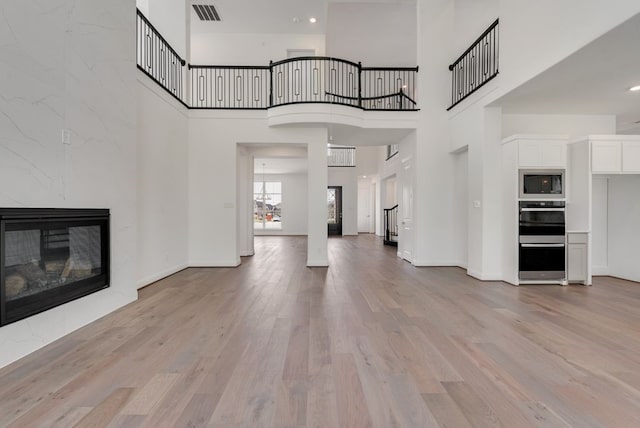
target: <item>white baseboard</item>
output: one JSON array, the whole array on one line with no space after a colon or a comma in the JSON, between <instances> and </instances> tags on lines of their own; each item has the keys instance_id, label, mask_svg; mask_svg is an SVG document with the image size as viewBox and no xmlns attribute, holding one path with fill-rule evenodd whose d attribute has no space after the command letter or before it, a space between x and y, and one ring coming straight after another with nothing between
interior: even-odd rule
<instances>
[{"instance_id":1,"label":"white baseboard","mask_svg":"<svg viewBox=\"0 0 640 428\"><path fill-rule=\"evenodd\" d=\"M241 251L240 254L241 257L255 256L255 252L253 251Z\"/></svg>"},{"instance_id":2,"label":"white baseboard","mask_svg":"<svg viewBox=\"0 0 640 428\"><path fill-rule=\"evenodd\" d=\"M422 260L415 260L411 263L417 267L459 267L459 263L454 261L446 260L430 260L426 261Z\"/></svg>"},{"instance_id":3,"label":"white baseboard","mask_svg":"<svg viewBox=\"0 0 640 428\"><path fill-rule=\"evenodd\" d=\"M309 267L329 267L328 260L307 260L307 262L306 266Z\"/></svg>"},{"instance_id":4,"label":"white baseboard","mask_svg":"<svg viewBox=\"0 0 640 428\"><path fill-rule=\"evenodd\" d=\"M189 267L236 267L241 264L241 260L238 256L238 258L235 262L231 261L189 261Z\"/></svg>"},{"instance_id":5,"label":"white baseboard","mask_svg":"<svg viewBox=\"0 0 640 428\"><path fill-rule=\"evenodd\" d=\"M482 281L501 281L503 280L502 275L501 273L485 273L477 271L471 269L467 269L467 274L470 276Z\"/></svg>"},{"instance_id":6,"label":"white baseboard","mask_svg":"<svg viewBox=\"0 0 640 428\"><path fill-rule=\"evenodd\" d=\"M138 280L137 284L137 288L139 289L152 283L160 280L176 273L189 267L189 264L184 263L165 270L153 275L148 276L142 279Z\"/></svg>"}]
</instances>

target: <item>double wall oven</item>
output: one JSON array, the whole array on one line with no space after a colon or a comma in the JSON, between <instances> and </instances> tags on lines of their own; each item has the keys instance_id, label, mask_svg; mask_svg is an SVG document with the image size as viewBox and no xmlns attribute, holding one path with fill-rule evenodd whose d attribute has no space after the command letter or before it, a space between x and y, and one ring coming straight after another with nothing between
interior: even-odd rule
<instances>
[{"instance_id":1,"label":"double wall oven","mask_svg":"<svg viewBox=\"0 0 640 428\"><path fill-rule=\"evenodd\" d=\"M565 283L566 279L565 223L565 201L551 201L519 201L519 279L523 282L537 282L544 281Z\"/></svg>"}]
</instances>

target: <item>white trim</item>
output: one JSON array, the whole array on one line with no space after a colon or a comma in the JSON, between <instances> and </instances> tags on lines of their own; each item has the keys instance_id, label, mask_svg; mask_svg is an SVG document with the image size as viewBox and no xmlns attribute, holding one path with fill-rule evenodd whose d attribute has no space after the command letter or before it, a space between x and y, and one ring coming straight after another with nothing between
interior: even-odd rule
<instances>
[{"instance_id":1,"label":"white trim","mask_svg":"<svg viewBox=\"0 0 640 428\"><path fill-rule=\"evenodd\" d=\"M467 269L467 274L472 277L482 281L503 281L502 274L500 273L490 273L486 274L481 272L470 269Z\"/></svg>"},{"instance_id":2,"label":"white trim","mask_svg":"<svg viewBox=\"0 0 640 428\"><path fill-rule=\"evenodd\" d=\"M241 257L255 256L255 252L253 251L241 251L240 254Z\"/></svg>"},{"instance_id":3,"label":"white trim","mask_svg":"<svg viewBox=\"0 0 640 428\"><path fill-rule=\"evenodd\" d=\"M454 261L442 260L415 260L411 263L417 267L460 267L458 262Z\"/></svg>"},{"instance_id":4,"label":"white trim","mask_svg":"<svg viewBox=\"0 0 640 428\"><path fill-rule=\"evenodd\" d=\"M183 263L155 274L146 277L137 281L137 288L139 289L160 280L172 275L189 267L188 263Z\"/></svg>"},{"instance_id":5,"label":"white trim","mask_svg":"<svg viewBox=\"0 0 640 428\"><path fill-rule=\"evenodd\" d=\"M240 265L242 260L238 257L235 262L233 261L190 261L188 266L193 268L200 267L236 267Z\"/></svg>"},{"instance_id":6,"label":"white trim","mask_svg":"<svg viewBox=\"0 0 640 428\"><path fill-rule=\"evenodd\" d=\"M309 267L328 267L329 265L328 260L307 260L307 262L306 266Z\"/></svg>"},{"instance_id":7,"label":"white trim","mask_svg":"<svg viewBox=\"0 0 640 428\"><path fill-rule=\"evenodd\" d=\"M163 101L172 107L173 109L186 118L188 118L190 114L188 109L163 89L154 81L147 75L139 69L136 69L138 74L137 75L137 81L148 90L154 94Z\"/></svg>"}]
</instances>

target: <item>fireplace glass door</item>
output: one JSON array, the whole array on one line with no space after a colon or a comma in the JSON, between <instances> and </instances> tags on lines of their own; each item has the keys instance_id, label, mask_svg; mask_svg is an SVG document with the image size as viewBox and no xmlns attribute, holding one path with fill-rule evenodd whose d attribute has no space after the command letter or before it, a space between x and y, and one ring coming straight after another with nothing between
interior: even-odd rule
<instances>
[{"instance_id":1,"label":"fireplace glass door","mask_svg":"<svg viewBox=\"0 0 640 428\"><path fill-rule=\"evenodd\" d=\"M56 214L48 218L44 215L2 215L1 277L2 281L1 312L2 325L15 321L83 296L108 286L109 245L108 210L82 210L83 215L77 210L49 210Z\"/></svg>"}]
</instances>

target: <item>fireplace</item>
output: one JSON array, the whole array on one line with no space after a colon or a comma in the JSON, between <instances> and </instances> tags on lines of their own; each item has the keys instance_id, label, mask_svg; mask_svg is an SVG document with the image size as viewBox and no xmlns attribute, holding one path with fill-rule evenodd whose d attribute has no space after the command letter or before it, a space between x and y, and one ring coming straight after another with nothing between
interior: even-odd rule
<instances>
[{"instance_id":1,"label":"fireplace","mask_svg":"<svg viewBox=\"0 0 640 428\"><path fill-rule=\"evenodd\" d=\"M108 287L109 280L109 209L52 209L0 208L0 326L11 323Z\"/></svg>"}]
</instances>

